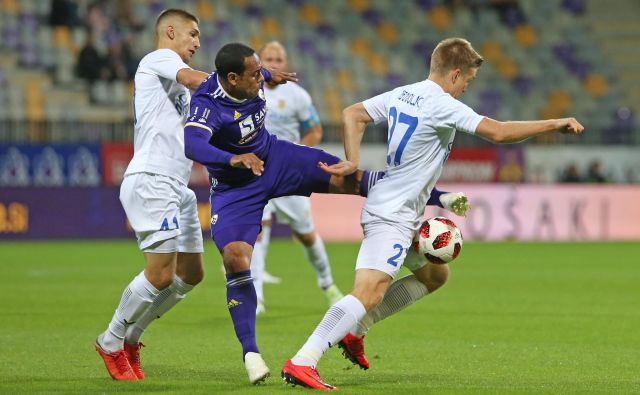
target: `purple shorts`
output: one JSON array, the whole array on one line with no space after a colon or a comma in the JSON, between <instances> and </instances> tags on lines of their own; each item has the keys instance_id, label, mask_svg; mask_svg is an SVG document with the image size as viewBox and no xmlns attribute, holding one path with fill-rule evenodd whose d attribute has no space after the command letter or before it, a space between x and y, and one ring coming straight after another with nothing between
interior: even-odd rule
<instances>
[{"instance_id":1,"label":"purple shorts","mask_svg":"<svg viewBox=\"0 0 640 395\"><path fill-rule=\"evenodd\" d=\"M273 143L265 162L263 174L241 185L232 185L212 180L211 197L211 232L213 240L220 251L231 242L241 240L253 246L261 229L261 220L264 207L270 199L282 196L294 195L309 196L313 193L327 193L331 175L318 168L318 162L324 162L330 165L338 163L340 159L322 150L281 140Z\"/></svg>"}]
</instances>

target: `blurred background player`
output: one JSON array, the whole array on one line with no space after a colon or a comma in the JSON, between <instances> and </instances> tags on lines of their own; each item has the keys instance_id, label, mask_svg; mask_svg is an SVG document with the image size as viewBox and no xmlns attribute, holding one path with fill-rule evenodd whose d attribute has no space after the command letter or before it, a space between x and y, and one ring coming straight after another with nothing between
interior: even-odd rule
<instances>
[{"instance_id":1,"label":"blurred background player","mask_svg":"<svg viewBox=\"0 0 640 395\"><path fill-rule=\"evenodd\" d=\"M469 107L457 100L466 90L471 80L475 78L483 59L466 39L450 38L440 42L433 51L427 79L413 84L402 86L349 107L344 112L344 143L346 160L335 165L321 166L333 175L346 175L356 171L360 158L360 145L367 123L389 121L388 163L386 176L371 189L361 215L361 221L365 235L357 259L354 285L351 293L332 306L303 346L282 368L282 378L289 383L322 390L334 390L335 387L322 381L316 369L317 363L328 349L352 332L363 334L357 327L359 322L366 321L367 326L401 310L443 285L448 277L449 269L447 264L428 264L425 259L419 259L410 245L423 217L424 207L450 153L456 130L476 135L494 143L511 143L558 130L566 133L579 134L584 127L573 118L555 119L540 121L502 122L478 115ZM404 263L413 273L389 287ZM361 341L354 350L362 352ZM350 351L347 343L343 349Z\"/></svg>"},{"instance_id":2,"label":"blurred background player","mask_svg":"<svg viewBox=\"0 0 640 395\"><path fill-rule=\"evenodd\" d=\"M255 245L251 265L258 299L257 314L265 312L263 283L267 278L265 268L267 251L270 238L271 217L274 212L279 220L291 226L295 238L302 243L306 257L316 273L318 286L323 292L330 306L344 296L334 283L329 260L324 244L319 234L315 231L309 198L305 196L283 196L269 201L263 212L261 235ZM317 146L322 138L322 126L310 96L302 87L293 82L282 85L266 82L264 90L267 108L266 129L280 139L308 146ZM259 52L263 66L275 70L288 70L288 61L285 49L279 42L273 41L266 44ZM270 278L272 282L278 282L279 278Z\"/></svg>"},{"instance_id":3,"label":"blurred background player","mask_svg":"<svg viewBox=\"0 0 640 395\"><path fill-rule=\"evenodd\" d=\"M95 346L113 380L135 380L145 378L140 363L140 337L150 323L176 305L203 277L203 245L201 229L197 214L197 202L194 192L187 187L193 162L185 157L183 127L189 112L190 89L196 89L206 77L206 73L191 69L188 64L200 46L198 20L194 15L180 9L167 9L159 15L156 22L156 50L145 56L141 61L135 75L134 112L134 156L127 168L120 192L120 198L146 262L146 267L125 289L107 330L98 336Z\"/></svg>"}]
</instances>

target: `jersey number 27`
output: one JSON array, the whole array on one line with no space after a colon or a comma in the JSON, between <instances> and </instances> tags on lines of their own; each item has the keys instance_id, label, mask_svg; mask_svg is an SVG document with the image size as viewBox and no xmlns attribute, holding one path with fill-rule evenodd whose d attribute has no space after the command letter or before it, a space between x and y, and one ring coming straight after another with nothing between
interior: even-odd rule
<instances>
[{"instance_id":1,"label":"jersey number 27","mask_svg":"<svg viewBox=\"0 0 640 395\"><path fill-rule=\"evenodd\" d=\"M396 166L400 164L401 158L404 150L413 133L414 133L418 125L418 118L402 112L398 113L396 107L391 107L389 111L389 125L388 146L387 165L392 165ZM392 141L395 130L399 123L407 126L399 142L395 143L392 147ZM395 147L395 153L393 157L393 164L391 159L394 145Z\"/></svg>"}]
</instances>

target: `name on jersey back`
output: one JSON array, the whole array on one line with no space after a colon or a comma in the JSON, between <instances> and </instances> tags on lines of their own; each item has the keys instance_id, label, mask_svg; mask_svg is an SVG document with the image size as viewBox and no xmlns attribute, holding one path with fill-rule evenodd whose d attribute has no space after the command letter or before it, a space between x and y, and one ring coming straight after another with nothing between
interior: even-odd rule
<instances>
[{"instance_id":1,"label":"name on jersey back","mask_svg":"<svg viewBox=\"0 0 640 395\"><path fill-rule=\"evenodd\" d=\"M397 99L408 104L412 106L420 107L421 102L425 99L423 96L418 96L405 90L403 90L401 94Z\"/></svg>"}]
</instances>

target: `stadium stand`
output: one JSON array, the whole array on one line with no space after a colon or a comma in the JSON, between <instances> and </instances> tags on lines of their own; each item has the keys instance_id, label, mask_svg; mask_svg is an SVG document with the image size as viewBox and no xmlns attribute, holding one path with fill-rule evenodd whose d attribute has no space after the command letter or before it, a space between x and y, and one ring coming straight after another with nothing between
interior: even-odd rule
<instances>
[{"instance_id":1,"label":"stadium stand","mask_svg":"<svg viewBox=\"0 0 640 395\"><path fill-rule=\"evenodd\" d=\"M640 144L640 136L635 115L640 109L640 78L635 71L640 67L640 28L629 9L640 10L638 2L623 0L625 7L610 7L596 0L490 1L421 0L397 2L381 0L349 0L341 3L318 0L272 0L268 2L237 0L211 2L203 0L77 1L0 0L0 25L4 39L0 43L0 141L109 141L130 139L131 95L133 87L130 79L141 56L153 46L154 35L151 22L164 7L183 7L195 11L201 19L202 47L193 64L203 70L212 70L212 56L223 43L242 40L257 48L270 39L282 40L305 88L309 90L327 127L327 139L338 140L341 109L346 105L371 96L396 85L422 79L427 71L427 55L438 41L447 36L467 36L487 59L473 89L463 99L481 113L502 119L560 117L570 113L583 121L589 130L579 142L586 144ZM459 145L480 144L477 139L461 137ZM563 142L562 135L536 141L541 143ZM384 141L384 131L366 137L374 141Z\"/></svg>"}]
</instances>

